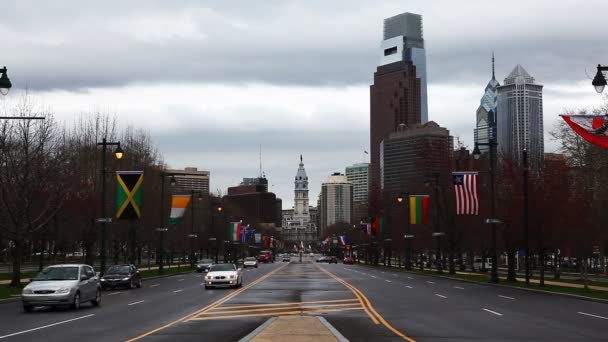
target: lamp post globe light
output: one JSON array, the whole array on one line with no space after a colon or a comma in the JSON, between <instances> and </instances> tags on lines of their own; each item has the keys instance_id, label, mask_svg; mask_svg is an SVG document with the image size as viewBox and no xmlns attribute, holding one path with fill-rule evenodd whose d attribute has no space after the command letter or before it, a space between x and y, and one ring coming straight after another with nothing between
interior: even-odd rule
<instances>
[{"instance_id":1,"label":"lamp post globe light","mask_svg":"<svg viewBox=\"0 0 608 342\"><path fill-rule=\"evenodd\" d=\"M489 169L491 188L491 218L485 221L491 223L492 227L491 234L491 256L492 260L491 273L491 277L490 281L493 283L499 283L498 272L497 241L496 222L497 224L495 205L495 153L494 149L499 145L493 138L487 143L480 143L476 142L474 147L473 156L475 160L479 160L481 153L478 146L489 146L489 154L490 160Z\"/></svg>"},{"instance_id":2,"label":"lamp post globe light","mask_svg":"<svg viewBox=\"0 0 608 342\"><path fill-rule=\"evenodd\" d=\"M106 162L107 146L116 146L116 149L114 153L115 157L119 160L123 158L124 154L123 150L121 149L120 142L108 142L106 138L104 137L101 142L96 143L98 146L102 146L101 167L101 218L97 220L102 223L101 230L100 271L102 275L105 273L106 265L106 223L110 221L107 217L106 206L106 177L107 171Z\"/></svg>"},{"instance_id":3,"label":"lamp post globe light","mask_svg":"<svg viewBox=\"0 0 608 342\"><path fill-rule=\"evenodd\" d=\"M599 63L597 67L597 72L592 82L592 84L594 87L597 93L602 93L604 89L607 84L607 82L603 73L604 71L608 71L608 66L601 66Z\"/></svg>"},{"instance_id":4,"label":"lamp post globe light","mask_svg":"<svg viewBox=\"0 0 608 342\"><path fill-rule=\"evenodd\" d=\"M11 87L12 89L12 84L9 79L7 75L7 69L5 65L0 71L0 94L5 95L7 95L10 89Z\"/></svg>"}]
</instances>

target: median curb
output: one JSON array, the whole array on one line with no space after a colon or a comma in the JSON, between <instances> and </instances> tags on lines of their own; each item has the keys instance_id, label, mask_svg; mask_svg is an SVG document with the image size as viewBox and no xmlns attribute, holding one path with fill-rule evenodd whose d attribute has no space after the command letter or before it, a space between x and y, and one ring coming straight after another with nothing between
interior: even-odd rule
<instances>
[{"instance_id":1,"label":"median curb","mask_svg":"<svg viewBox=\"0 0 608 342\"><path fill-rule=\"evenodd\" d=\"M265 322L246 336L239 340L239 342L262 342L287 341L291 340L296 341L347 342L349 341L327 321L323 317L307 315L287 316L279 316L270 318Z\"/></svg>"},{"instance_id":2,"label":"median curb","mask_svg":"<svg viewBox=\"0 0 608 342\"><path fill-rule=\"evenodd\" d=\"M360 265L365 267L374 268L379 268L401 272L410 274L426 276L431 277L441 278L473 284L499 287L520 290L540 293L559 296L566 297L600 303L604 304L608 304L608 300L604 299L590 297L572 294L548 291L544 290L521 287L499 284L480 282L464 279L455 278L441 275L433 274L423 274L415 272L412 272L400 269L395 269L382 266L364 265Z\"/></svg>"}]
</instances>

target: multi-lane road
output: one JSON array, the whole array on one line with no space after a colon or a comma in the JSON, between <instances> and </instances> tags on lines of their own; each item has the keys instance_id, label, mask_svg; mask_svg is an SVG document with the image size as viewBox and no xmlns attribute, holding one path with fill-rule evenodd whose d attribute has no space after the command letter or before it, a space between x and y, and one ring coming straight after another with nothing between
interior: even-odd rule
<instances>
[{"instance_id":1,"label":"multi-lane road","mask_svg":"<svg viewBox=\"0 0 608 342\"><path fill-rule=\"evenodd\" d=\"M600 303L486 285L479 285L358 265L320 265L306 259L302 262L268 264L245 271L243 288L203 290L201 274L193 273L146 281L142 289L104 292L101 307L83 306L78 312L66 309L38 309L32 314L23 314L19 302L0 303L0 339L10 341L117 341L134 340L149 341L238 341L273 316L292 315L321 315L350 341L523 341L608 341L608 305Z\"/></svg>"}]
</instances>

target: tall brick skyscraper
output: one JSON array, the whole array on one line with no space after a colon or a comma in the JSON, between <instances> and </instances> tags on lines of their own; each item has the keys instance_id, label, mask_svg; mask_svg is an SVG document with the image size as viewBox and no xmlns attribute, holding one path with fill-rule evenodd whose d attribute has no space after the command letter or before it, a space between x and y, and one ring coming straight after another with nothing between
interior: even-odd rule
<instances>
[{"instance_id":1,"label":"tall brick skyscraper","mask_svg":"<svg viewBox=\"0 0 608 342\"><path fill-rule=\"evenodd\" d=\"M405 13L384 20L384 39L382 43L381 59L374 76L374 84L370 86L370 157L371 161L369 205L371 213L375 213L381 208L380 177L380 143L402 125L409 126L425 123L428 119L426 95L426 65L424 47L424 41L422 37L422 21L421 16L409 13Z\"/></svg>"}]
</instances>

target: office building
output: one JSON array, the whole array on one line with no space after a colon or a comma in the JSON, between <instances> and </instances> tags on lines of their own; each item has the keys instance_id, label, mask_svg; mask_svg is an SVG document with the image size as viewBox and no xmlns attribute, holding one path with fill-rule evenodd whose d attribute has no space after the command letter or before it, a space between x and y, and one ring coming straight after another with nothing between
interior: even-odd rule
<instances>
[{"instance_id":1,"label":"office building","mask_svg":"<svg viewBox=\"0 0 608 342\"><path fill-rule=\"evenodd\" d=\"M193 191L198 192L205 194L209 194L210 171L200 171L195 167L187 167L183 170L177 169L170 169L165 171L168 173L180 173L185 175L174 175L176 183L174 187L174 193L179 194L187 194Z\"/></svg>"},{"instance_id":2,"label":"office building","mask_svg":"<svg viewBox=\"0 0 608 342\"><path fill-rule=\"evenodd\" d=\"M329 226L338 223L353 223L353 187L344 174L338 173L334 173L322 184L321 199L321 228L323 231Z\"/></svg>"},{"instance_id":3,"label":"office building","mask_svg":"<svg viewBox=\"0 0 608 342\"><path fill-rule=\"evenodd\" d=\"M521 160L522 152L525 147L528 151L530 168L539 170L542 166L544 155L543 116L542 85L535 82L535 80L521 65L517 65L504 81L503 85L498 87L497 116L497 134L498 150L515 160Z\"/></svg>"},{"instance_id":4,"label":"office building","mask_svg":"<svg viewBox=\"0 0 608 342\"><path fill-rule=\"evenodd\" d=\"M364 219L368 217L368 203L369 181L369 163L358 163L346 167L345 172L347 179L353 186L353 208L355 221L358 219Z\"/></svg>"},{"instance_id":5,"label":"office building","mask_svg":"<svg viewBox=\"0 0 608 342\"><path fill-rule=\"evenodd\" d=\"M485 153L489 151L489 147L488 145L491 139L496 139L497 92L497 88L501 85L495 78L494 55L492 53L492 77L486 86L478 108L476 114L476 127L474 130L474 142L482 144L477 146L481 153Z\"/></svg>"}]
</instances>

